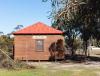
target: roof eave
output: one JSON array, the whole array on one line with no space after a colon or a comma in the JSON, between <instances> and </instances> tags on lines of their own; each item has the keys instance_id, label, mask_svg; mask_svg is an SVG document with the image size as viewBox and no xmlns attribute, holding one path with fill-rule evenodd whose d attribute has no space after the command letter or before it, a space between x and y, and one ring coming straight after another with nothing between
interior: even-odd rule
<instances>
[{"instance_id":1,"label":"roof eave","mask_svg":"<svg viewBox=\"0 0 100 76\"><path fill-rule=\"evenodd\" d=\"M13 35L63 35L65 33L13 33Z\"/></svg>"}]
</instances>

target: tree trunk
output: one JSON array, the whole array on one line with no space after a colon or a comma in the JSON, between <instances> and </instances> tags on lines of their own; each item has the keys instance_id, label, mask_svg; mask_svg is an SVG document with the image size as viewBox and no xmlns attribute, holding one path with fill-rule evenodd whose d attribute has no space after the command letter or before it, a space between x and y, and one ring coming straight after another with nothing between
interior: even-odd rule
<instances>
[{"instance_id":1,"label":"tree trunk","mask_svg":"<svg viewBox=\"0 0 100 76\"><path fill-rule=\"evenodd\" d=\"M88 41L83 41L83 50L85 55L85 59L88 55L87 49L88 45Z\"/></svg>"},{"instance_id":2,"label":"tree trunk","mask_svg":"<svg viewBox=\"0 0 100 76\"><path fill-rule=\"evenodd\" d=\"M74 56L75 54L75 52L73 48L71 50L71 56Z\"/></svg>"}]
</instances>

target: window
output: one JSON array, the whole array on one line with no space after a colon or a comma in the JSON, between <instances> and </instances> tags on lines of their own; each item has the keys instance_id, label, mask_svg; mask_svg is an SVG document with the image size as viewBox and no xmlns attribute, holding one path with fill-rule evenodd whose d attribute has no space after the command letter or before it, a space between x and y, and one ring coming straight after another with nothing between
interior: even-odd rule
<instances>
[{"instance_id":1,"label":"window","mask_svg":"<svg viewBox=\"0 0 100 76\"><path fill-rule=\"evenodd\" d=\"M36 39L35 45L36 49L36 51L40 51L40 52L44 50L44 40L42 39Z\"/></svg>"}]
</instances>

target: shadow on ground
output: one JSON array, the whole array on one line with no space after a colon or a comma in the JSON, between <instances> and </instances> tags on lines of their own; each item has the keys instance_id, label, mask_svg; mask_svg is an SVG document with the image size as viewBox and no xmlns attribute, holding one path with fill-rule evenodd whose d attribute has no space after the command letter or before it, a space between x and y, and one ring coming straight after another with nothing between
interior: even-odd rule
<instances>
[{"instance_id":1,"label":"shadow on ground","mask_svg":"<svg viewBox=\"0 0 100 76\"><path fill-rule=\"evenodd\" d=\"M100 61L100 57L92 56L85 57L84 55L77 55L73 56L73 57L69 55L65 55L65 60L70 60L74 62L79 62L79 63L87 61L98 61L99 62Z\"/></svg>"}]
</instances>

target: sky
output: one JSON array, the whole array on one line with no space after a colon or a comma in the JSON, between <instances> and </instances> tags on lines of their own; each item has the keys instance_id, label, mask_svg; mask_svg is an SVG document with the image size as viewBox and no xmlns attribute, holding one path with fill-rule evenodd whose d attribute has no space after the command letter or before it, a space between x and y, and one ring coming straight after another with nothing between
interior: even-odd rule
<instances>
[{"instance_id":1,"label":"sky","mask_svg":"<svg viewBox=\"0 0 100 76\"><path fill-rule=\"evenodd\" d=\"M18 25L23 25L24 27L28 26L37 22L42 22L48 25L51 25L51 21L52 20L48 19L49 13L47 12L51 10L51 7L50 2L45 2L47 3L42 2L42 0L0 0L0 33L1 31L5 33L4 34L10 33L10 32L14 31L14 28Z\"/></svg>"}]
</instances>

